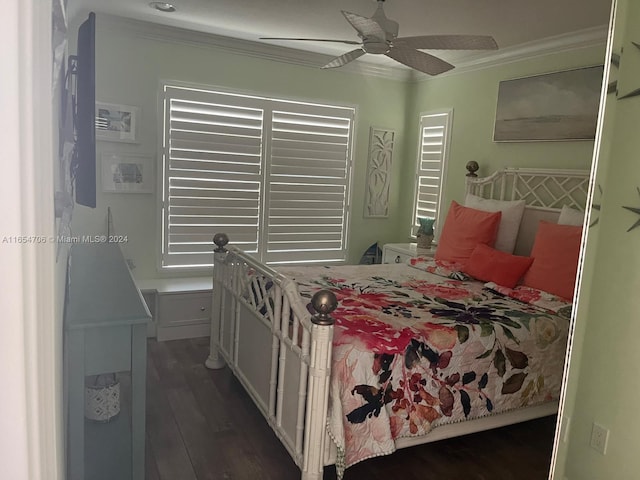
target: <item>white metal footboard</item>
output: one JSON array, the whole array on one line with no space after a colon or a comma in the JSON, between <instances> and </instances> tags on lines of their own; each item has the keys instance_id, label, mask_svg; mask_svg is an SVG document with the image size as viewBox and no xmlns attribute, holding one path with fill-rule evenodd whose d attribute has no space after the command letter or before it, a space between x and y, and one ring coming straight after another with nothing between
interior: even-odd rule
<instances>
[{"instance_id":1,"label":"white metal footboard","mask_svg":"<svg viewBox=\"0 0 640 480\"><path fill-rule=\"evenodd\" d=\"M338 304L332 292L324 290L316 293L311 302L317 314L312 316L299 294L295 283L291 280L232 246L227 249L228 237L224 234L218 234L213 238L215 243L210 351L206 366L214 369L223 367L226 362L250 395L296 463L301 468L303 480L322 479L327 438L326 426L333 331L333 319L329 316Z\"/></svg>"}]
</instances>

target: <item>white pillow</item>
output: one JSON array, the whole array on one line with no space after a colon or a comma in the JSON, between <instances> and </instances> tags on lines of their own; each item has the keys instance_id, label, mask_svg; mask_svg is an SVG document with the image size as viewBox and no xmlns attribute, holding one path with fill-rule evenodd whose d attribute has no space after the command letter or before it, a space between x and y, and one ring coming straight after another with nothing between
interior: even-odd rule
<instances>
[{"instance_id":1,"label":"white pillow","mask_svg":"<svg viewBox=\"0 0 640 480\"><path fill-rule=\"evenodd\" d=\"M512 254L514 250L521 220L525 209L525 200L506 201L487 199L468 193L465 199L465 206L489 212L494 212L498 211L502 212L501 219L494 248L498 250Z\"/></svg>"},{"instance_id":2,"label":"white pillow","mask_svg":"<svg viewBox=\"0 0 640 480\"><path fill-rule=\"evenodd\" d=\"M560 224L565 225L582 226L584 222L584 212L567 206L563 204L557 223Z\"/></svg>"}]
</instances>

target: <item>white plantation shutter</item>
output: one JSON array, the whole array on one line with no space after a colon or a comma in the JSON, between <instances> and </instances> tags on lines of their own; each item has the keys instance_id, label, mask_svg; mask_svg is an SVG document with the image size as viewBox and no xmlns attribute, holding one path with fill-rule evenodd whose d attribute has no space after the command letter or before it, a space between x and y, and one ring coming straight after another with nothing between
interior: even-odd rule
<instances>
[{"instance_id":1,"label":"white plantation shutter","mask_svg":"<svg viewBox=\"0 0 640 480\"><path fill-rule=\"evenodd\" d=\"M436 226L439 231L443 219L440 214L442 188L448 151L449 135L452 112L448 111L430 113L422 115L420 119L420 143L416 178L414 214L414 224L411 232L414 236L419 225L418 218L423 217L436 218Z\"/></svg>"},{"instance_id":2,"label":"white plantation shutter","mask_svg":"<svg viewBox=\"0 0 640 480\"><path fill-rule=\"evenodd\" d=\"M228 233L232 243L270 263L324 261L343 261L346 257L346 239L353 109L297 103L172 86L164 86L164 184L162 204L162 268L207 266L212 264L212 236L218 232Z\"/></svg>"},{"instance_id":3,"label":"white plantation shutter","mask_svg":"<svg viewBox=\"0 0 640 480\"><path fill-rule=\"evenodd\" d=\"M345 237L347 220L352 116L345 117L344 109L337 109L333 112L327 107L315 108L307 105L303 112L293 112L288 105L286 110L274 110L272 116L271 152L268 175L266 257L267 263L315 261L343 261L346 256L346 241Z\"/></svg>"}]
</instances>

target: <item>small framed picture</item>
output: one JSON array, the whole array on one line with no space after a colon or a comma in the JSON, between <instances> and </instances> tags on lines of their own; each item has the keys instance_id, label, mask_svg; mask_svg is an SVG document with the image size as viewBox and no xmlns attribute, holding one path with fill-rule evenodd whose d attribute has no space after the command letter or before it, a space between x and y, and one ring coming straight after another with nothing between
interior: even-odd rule
<instances>
[{"instance_id":1,"label":"small framed picture","mask_svg":"<svg viewBox=\"0 0 640 480\"><path fill-rule=\"evenodd\" d=\"M112 193L153 193L154 175L154 164L152 155L119 154L111 153L104 153L102 156L102 180L103 192Z\"/></svg>"},{"instance_id":2,"label":"small framed picture","mask_svg":"<svg viewBox=\"0 0 640 480\"><path fill-rule=\"evenodd\" d=\"M133 143L137 142L137 133L140 108L132 106L96 102L96 106L95 110L96 114L95 123L97 140L102 140Z\"/></svg>"}]
</instances>

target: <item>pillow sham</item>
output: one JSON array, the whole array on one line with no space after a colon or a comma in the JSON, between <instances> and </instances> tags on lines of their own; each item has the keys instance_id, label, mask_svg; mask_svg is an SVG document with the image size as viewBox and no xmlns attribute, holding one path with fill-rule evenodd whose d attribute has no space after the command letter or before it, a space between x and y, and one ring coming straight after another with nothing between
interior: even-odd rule
<instances>
[{"instance_id":1,"label":"pillow sham","mask_svg":"<svg viewBox=\"0 0 640 480\"><path fill-rule=\"evenodd\" d=\"M563 204L557 223L560 224L565 225L582 226L584 221L584 212L567 206Z\"/></svg>"},{"instance_id":2,"label":"pillow sham","mask_svg":"<svg viewBox=\"0 0 640 480\"><path fill-rule=\"evenodd\" d=\"M465 198L465 206L485 211L492 212L500 211L502 215L495 243L495 248L511 254L514 250L519 229L525 206L525 200L505 201L501 200L487 199L468 193Z\"/></svg>"},{"instance_id":3,"label":"pillow sham","mask_svg":"<svg viewBox=\"0 0 640 480\"><path fill-rule=\"evenodd\" d=\"M548 292L568 300L572 300L576 278L582 230L580 226L554 224L546 221L540 221L531 255L533 262L523 279L523 285Z\"/></svg>"},{"instance_id":4,"label":"pillow sham","mask_svg":"<svg viewBox=\"0 0 640 480\"><path fill-rule=\"evenodd\" d=\"M533 262L533 258L513 255L505 252L500 251L483 244L478 244L474 250L463 270L467 274L479 280L486 282L493 282L498 285L513 288L527 271Z\"/></svg>"},{"instance_id":5,"label":"pillow sham","mask_svg":"<svg viewBox=\"0 0 640 480\"><path fill-rule=\"evenodd\" d=\"M493 247L497 232L501 217L501 212L488 212L466 207L452 200L439 240L435 255L436 260L446 261L465 264L471 255L477 244L482 243Z\"/></svg>"}]
</instances>

